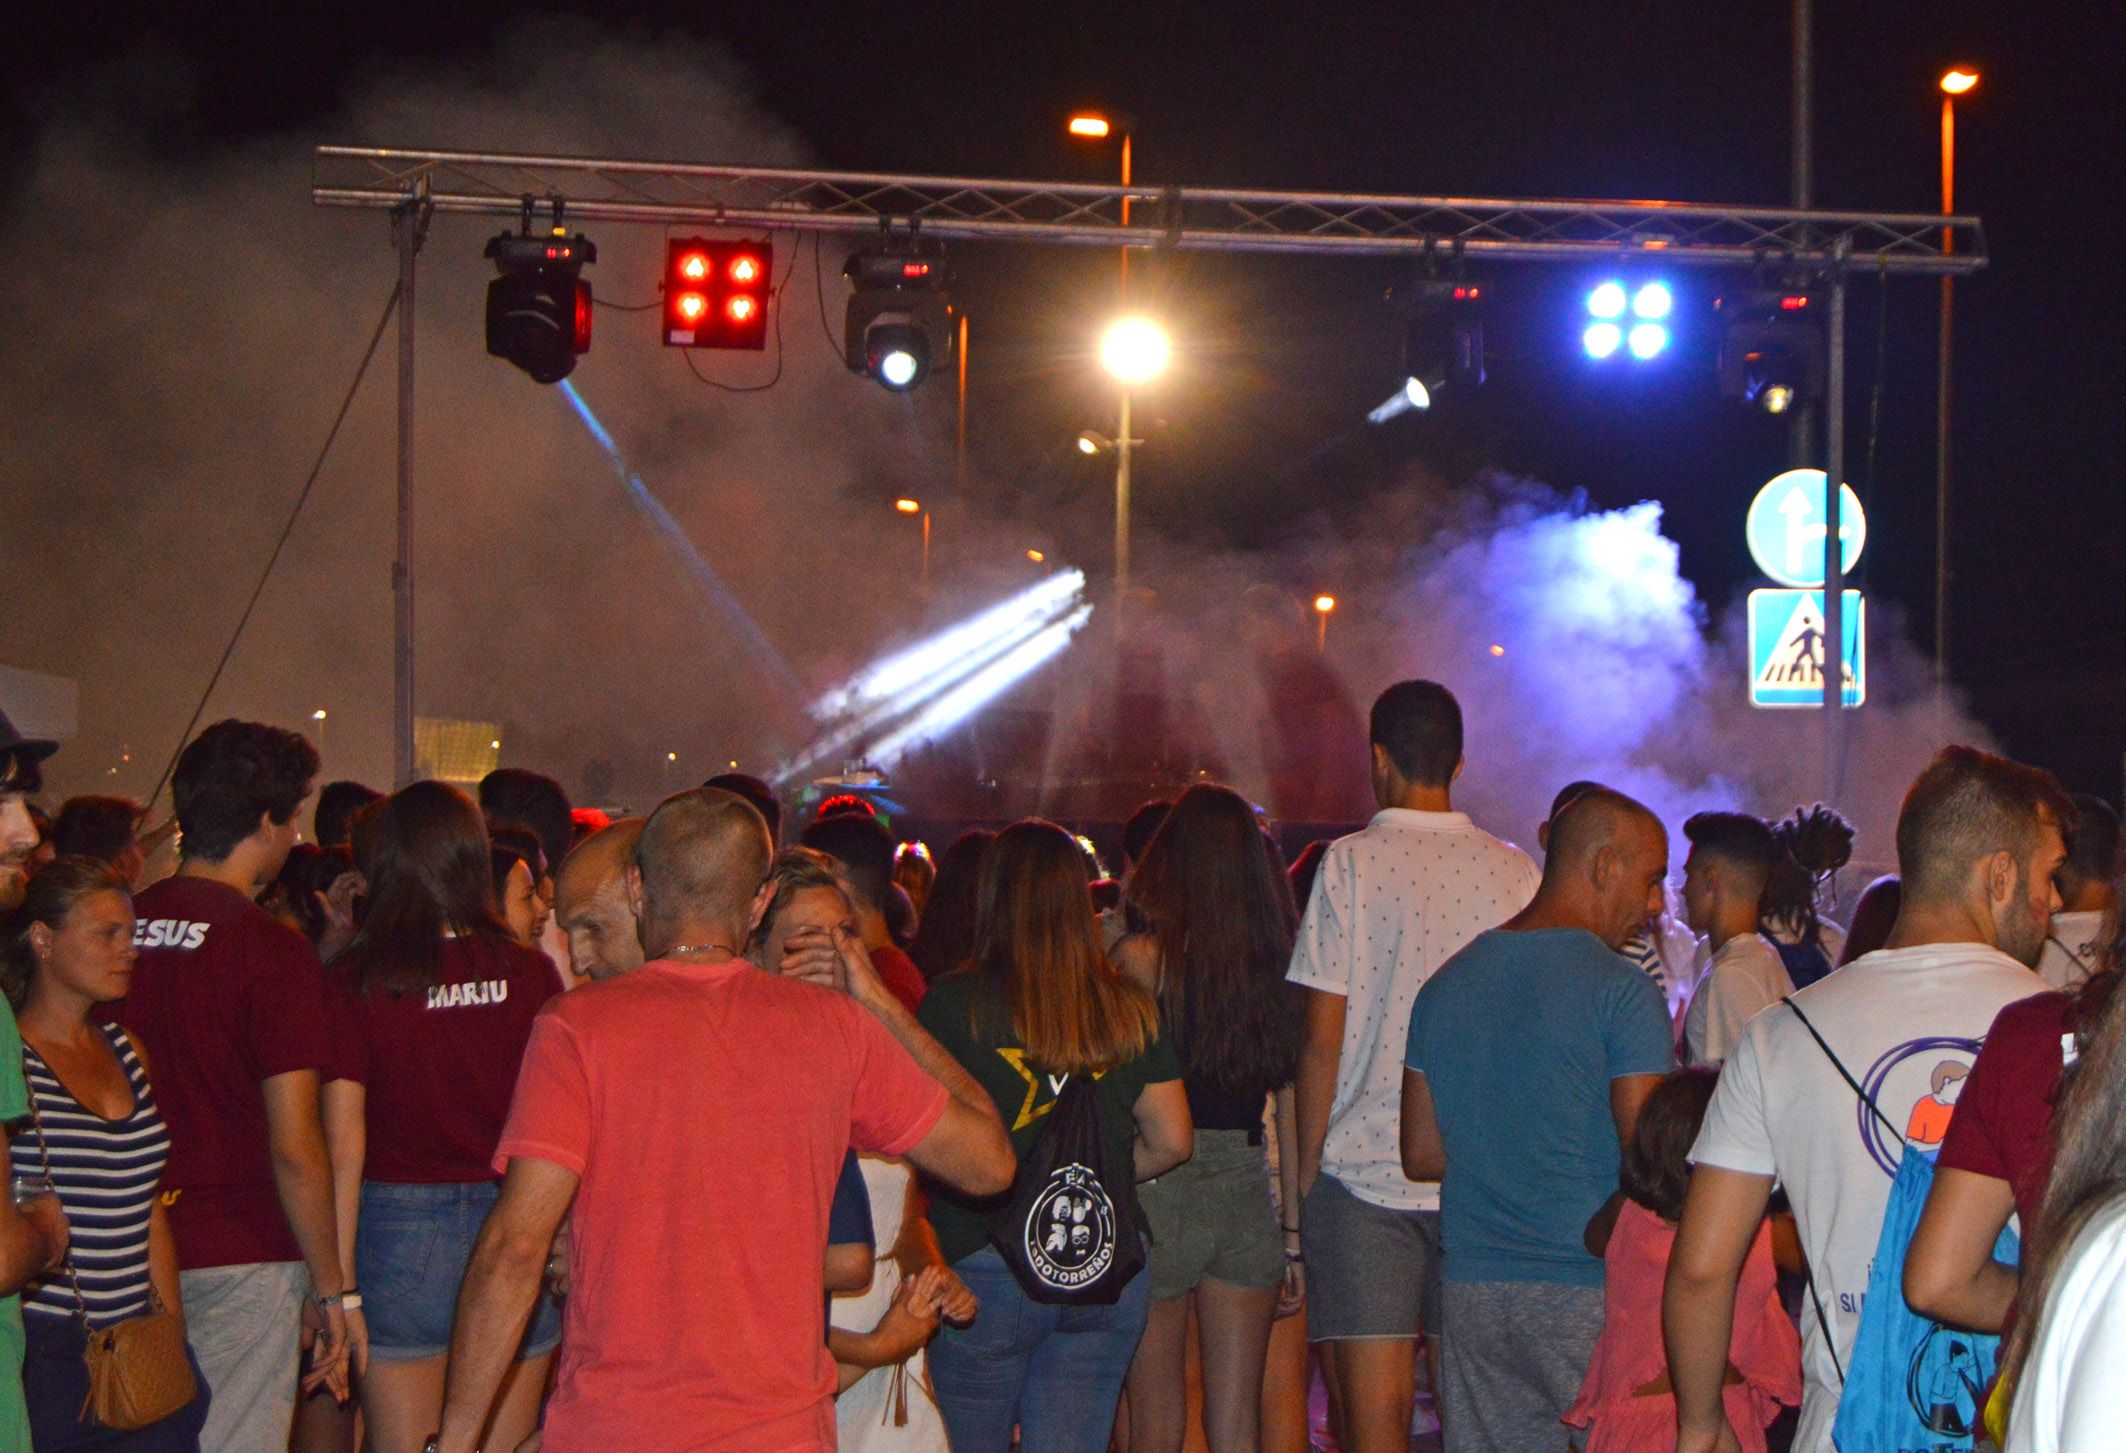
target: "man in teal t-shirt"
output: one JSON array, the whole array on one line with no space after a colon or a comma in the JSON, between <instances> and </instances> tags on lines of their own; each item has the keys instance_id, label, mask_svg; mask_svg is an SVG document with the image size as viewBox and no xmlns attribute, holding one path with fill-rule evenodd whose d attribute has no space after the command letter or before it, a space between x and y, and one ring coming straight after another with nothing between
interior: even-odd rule
<instances>
[{"instance_id":1,"label":"man in teal t-shirt","mask_svg":"<svg viewBox=\"0 0 2126 1453\"><path fill-rule=\"evenodd\" d=\"M1603 1317L1603 1264L1581 1245L1584 1224L1616 1187L1620 1150L1647 1095L1674 1063L1670 1021L1660 992L1616 951L1661 905L1667 861L1667 835L1653 813L1620 794L1595 787L1553 819L1543 878L1532 903L1499 929L1480 935L1438 969L1417 994L1408 1032L1402 1107L1402 1154L1407 1175L1441 1177L1443 1266L1442 1417L1456 1446L1477 1453L1552 1445L1577 1393Z\"/></svg>"}]
</instances>

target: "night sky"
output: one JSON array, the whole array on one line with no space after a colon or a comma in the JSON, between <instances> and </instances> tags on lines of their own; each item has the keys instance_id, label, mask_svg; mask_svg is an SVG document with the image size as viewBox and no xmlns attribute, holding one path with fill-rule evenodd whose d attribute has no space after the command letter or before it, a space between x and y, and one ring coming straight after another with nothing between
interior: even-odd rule
<instances>
[{"instance_id":1,"label":"night sky","mask_svg":"<svg viewBox=\"0 0 2126 1453\"><path fill-rule=\"evenodd\" d=\"M1783 205L1787 195L1788 8L1782 4L1021 5L515 6L454 0L354 8L172 3L31 6L0 63L10 155L45 111L119 56L194 90L193 129L167 128L152 143L181 152L277 133L353 141L332 126L340 99L379 73L474 61L527 16L578 14L649 40L670 35L723 44L823 168L1106 181L1114 153L1066 140L1061 122L1077 106L1109 107L1134 118L1140 183L1532 197L1636 197ZM2126 743L2126 532L2113 490L2120 451L2119 121L2118 26L2097 7L1895 3L1818 7L1817 200L1822 206L1905 212L1937 208L1938 73L1971 62L1985 78L1959 109L1958 210L1982 215L1993 264L1959 288L1951 668L1977 713L2018 754L2057 768L2074 787L2116 795ZM1220 389L1161 404L1139 478L1143 518L1171 537L1242 547L1324 515L1362 523L1369 501L1416 467L1454 482L1489 464L1584 490L1601 506L1659 497L1690 578L1716 614L1757 581L1741 539L1745 504L1786 455L1781 428L1719 401L1712 379L1714 274L1681 274L1677 356L1628 380L1579 359L1574 314L1589 277L1566 268L1493 265L1476 273L1493 300L1491 384L1464 408L1376 434L1352 426L1400 377L1396 330L1380 298L1404 271L1392 263L1181 257L1139 264L1145 295L1187 310L1190 346L1227 359ZM1091 541L1105 528L1098 474L1067 449L1078 427L1106 423L1085 391L1034 386L1066 312L1111 274L1111 254L958 249L958 294L975 327L970 435L996 510L1077 512ZM1847 476L1869 502L1871 537L1859 584L1931 646L1935 284L1909 279L1852 290ZM915 404L949 410L950 390L934 384ZM468 137L389 138L448 147Z\"/></svg>"}]
</instances>

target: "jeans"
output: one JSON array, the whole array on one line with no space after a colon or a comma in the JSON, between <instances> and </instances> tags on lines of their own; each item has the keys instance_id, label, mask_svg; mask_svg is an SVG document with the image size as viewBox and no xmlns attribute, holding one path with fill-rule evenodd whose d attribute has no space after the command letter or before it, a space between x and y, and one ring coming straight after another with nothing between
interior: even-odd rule
<instances>
[{"instance_id":1,"label":"jeans","mask_svg":"<svg viewBox=\"0 0 2126 1453\"><path fill-rule=\"evenodd\" d=\"M30 1415L33 1447L40 1453L73 1453L77 1450L94 1450L98 1453L200 1453L200 1434L207 1415L210 1392L195 1356L190 1359L199 1389L189 1405L146 1427L124 1432L103 1427L83 1410L89 1394L89 1377L85 1362L86 1338L75 1319L33 1313L25 1318L28 1347L22 1378Z\"/></svg>"},{"instance_id":2,"label":"jeans","mask_svg":"<svg viewBox=\"0 0 2126 1453\"><path fill-rule=\"evenodd\" d=\"M500 1191L495 1182L414 1184L363 1181L356 1239L357 1277L362 1288L372 1357L384 1361L419 1359L444 1355L449 1348L458 1293L478 1234ZM517 1354L521 1361L552 1352L560 1340L561 1311L543 1287Z\"/></svg>"},{"instance_id":3,"label":"jeans","mask_svg":"<svg viewBox=\"0 0 2126 1453\"><path fill-rule=\"evenodd\" d=\"M985 1247L958 1262L953 1269L981 1302L977 1318L966 1330L943 1327L929 1352L930 1373L953 1449L976 1453L1009 1450L1015 1422L1021 1430L1020 1453L1106 1453L1118 1399L1146 1322L1150 1288L1148 1275L1140 1270L1113 1305L1062 1306L1032 1301L994 1247Z\"/></svg>"}]
</instances>

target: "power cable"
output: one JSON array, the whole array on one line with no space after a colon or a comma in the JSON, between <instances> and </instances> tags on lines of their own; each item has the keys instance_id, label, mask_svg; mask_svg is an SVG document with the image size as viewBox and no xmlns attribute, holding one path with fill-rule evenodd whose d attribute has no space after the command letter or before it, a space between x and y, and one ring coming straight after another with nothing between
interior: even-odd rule
<instances>
[{"instance_id":1,"label":"power cable","mask_svg":"<svg viewBox=\"0 0 2126 1453\"><path fill-rule=\"evenodd\" d=\"M309 498L399 302L401 289L396 283L305 482L290 511L255 586L157 784L147 803L151 810L170 780L183 747L187 744L223 674Z\"/></svg>"},{"instance_id":2,"label":"power cable","mask_svg":"<svg viewBox=\"0 0 2126 1453\"><path fill-rule=\"evenodd\" d=\"M711 378L702 373L693 358L695 348L680 349L688 369L700 383L723 392L742 394L765 391L779 383L784 368L785 352L782 331L783 298L794 276L794 265L790 274L785 276L781 285L770 292L774 322L776 363L773 374L763 383L744 385L729 384ZM792 261L801 256L801 240ZM773 243L770 239L771 263Z\"/></svg>"}]
</instances>

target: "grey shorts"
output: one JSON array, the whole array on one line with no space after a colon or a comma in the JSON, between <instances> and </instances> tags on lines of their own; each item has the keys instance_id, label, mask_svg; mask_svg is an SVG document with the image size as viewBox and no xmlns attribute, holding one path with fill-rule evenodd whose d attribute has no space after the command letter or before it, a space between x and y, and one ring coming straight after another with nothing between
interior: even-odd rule
<instances>
[{"instance_id":1,"label":"grey shorts","mask_svg":"<svg viewBox=\"0 0 2126 1453\"><path fill-rule=\"evenodd\" d=\"M1441 1334L1441 1237L1438 1211L1386 1209L1357 1197L1330 1174L1323 1173L1305 1199L1301 1223L1303 1248L1307 1261L1308 1337L1311 1342Z\"/></svg>"},{"instance_id":2,"label":"grey shorts","mask_svg":"<svg viewBox=\"0 0 2126 1453\"><path fill-rule=\"evenodd\" d=\"M1185 1296L1206 1278L1252 1290L1271 1290L1281 1285L1286 1264L1272 1202L1265 1149L1242 1130L1197 1130L1192 1159L1139 1188L1138 1195L1152 1233L1148 1259L1152 1298L1165 1301Z\"/></svg>"},{"instance_id":3,"label":"grey shorts","mask_svg":"<svg viewBox=\"0 0 2126 1453\"><path fill-rule=\"evenodd\" d=\"M1568 1431L1560 1421L1576 1400L1605 1317L1602 1288L1519 1282L1450 1283L1444 1288L1445 1334L1442 1345L1441 1418L1456 1453L1520 1453L1564 1448Z\"/></svg>"}]
</instances>

